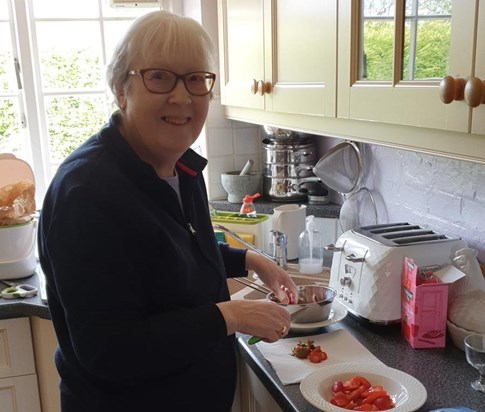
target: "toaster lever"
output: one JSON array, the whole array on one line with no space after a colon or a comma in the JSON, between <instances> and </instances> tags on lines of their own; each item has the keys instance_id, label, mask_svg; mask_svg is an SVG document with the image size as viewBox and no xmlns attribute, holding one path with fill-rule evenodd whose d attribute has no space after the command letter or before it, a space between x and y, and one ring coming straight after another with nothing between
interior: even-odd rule
<instances>
[{"instance_id":1,"label":"toaster lever","mask_svg":"<svg viewBox=\"0 0 485 412\"><path fill-rule=\"evenodd\" d=\"M346 260L356 263L360 262L364 262L366 258L362 257L359 258L354 255L355 254L350 254L350 255L345 256Z\"/></svg>"},{"instance_id":2,"label":"toaster lever","mask_svg":"<svg viewBox=\"0 0 485 412\"><path fill-rule=\"evenodd\" d=\"M344 249L341 247L337 247L333 244L329 244L329 245L324 246L325 250L332 252L342 252Z\"/></svg>"}]
</instances>

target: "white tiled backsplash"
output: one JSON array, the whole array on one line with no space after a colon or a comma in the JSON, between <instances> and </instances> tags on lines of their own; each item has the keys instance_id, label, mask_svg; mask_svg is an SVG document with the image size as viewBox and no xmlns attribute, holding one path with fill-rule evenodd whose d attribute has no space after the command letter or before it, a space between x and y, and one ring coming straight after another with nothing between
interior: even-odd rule
<instances>
[{"instance_id":1,"label":"white tiled backsplash","mask_svg":"<svg viewBox=\"0 0 485 412\"><path fill-rule=\"evenodd\" d=\"M230 171L241 170L249 159L254 160L253 171L261 171L261 138L259 132L260 126L224 119L223 108L220 104L220 100L217 95L211 103L206 128L206 155L209 161L207 169L207 177L209 197L212 200L227 198L227 194L223 188L221 182L221 174Z\"/></svg>"},{"instance_id":2,"label":"white tiled backsplash","mask_svg":"<svg viewBox=\"0 0 485 412\"><path fill-rule=\"evenodd\" d=\"M364 145L364 153L367 172L365 183L373 192L378 205L379 223L402 221L429 226L445 234L461 236L469 245L479 251L479 260L485 263L485 165L374 145ZM221 173L233 170L240 170L250 157L255 161L254 170L262 171L261 158L261 127L254 125L225 119L219 97L217 96L211 104L206 131L207 136L205 156L209 159L207 174L209 196L211 200L228 198L220 182ZM320 154L340 140L323 137L319 141Z\"/></svg>"}]
</instances>

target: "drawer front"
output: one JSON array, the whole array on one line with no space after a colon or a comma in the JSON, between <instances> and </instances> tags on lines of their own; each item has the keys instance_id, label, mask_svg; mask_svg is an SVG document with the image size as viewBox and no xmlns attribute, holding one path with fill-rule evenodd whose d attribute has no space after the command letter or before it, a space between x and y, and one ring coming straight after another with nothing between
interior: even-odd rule
<instances>
[{"instance_id":1,"label":"drawer front","mask_svg":"<svg viewBox=\"0 0 485 412\"><path fill-rule=\"evenodd\" d=\"M30 322L28 318L18 318L14 319L0 320L0 378L12 377L17 376L31 374L35 374L35 365L33 353L31 331L30 326Z\"/></svg>"}]
</instances>

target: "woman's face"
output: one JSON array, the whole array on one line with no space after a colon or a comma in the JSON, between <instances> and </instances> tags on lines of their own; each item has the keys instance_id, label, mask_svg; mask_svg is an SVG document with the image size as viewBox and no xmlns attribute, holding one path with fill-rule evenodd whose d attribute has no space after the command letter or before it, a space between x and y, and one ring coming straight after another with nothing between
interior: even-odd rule
<instances>
[{"instance_id":1,"label":"woman's face","mask_svg":"<svg viewBox=\"0 0 485 412\"><path fill-rule=\"evenodd\" d=\"M200 96L193 96L186 90L183 81L179 80L174 90L164 94L157 94L149 92L144 85L142 77L138 75L133 75L129 77L129 83L126 91L120 91L117 97L119 106L122 114L120 130L122 134L138 155L153 166L161 177L172 176L175 163L186 150L192 145L199 135L207 117L210 95ZM179 74L184 74L189 72L206 70L204 63L178 57L169 62L153 61L134 65L130 70L139 70L149 68L160 68L170 70Z\"/></svg>"}]
</instances>

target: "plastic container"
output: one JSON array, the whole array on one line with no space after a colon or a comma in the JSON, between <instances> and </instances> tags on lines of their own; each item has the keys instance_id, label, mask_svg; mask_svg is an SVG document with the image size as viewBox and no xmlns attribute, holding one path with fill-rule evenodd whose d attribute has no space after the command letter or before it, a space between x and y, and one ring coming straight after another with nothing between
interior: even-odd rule
<instances>
[{"instance_id":1,"label":"plastic container","mask_svg":"<svg viewBox=\"0 0 485 412\"><path fill-rule=\"evenodd\" d=\"M243 203L241 207L239 215L252 218L256 218L258 216L257 215L253 202L254 199L260 196L260 195L261 194L257 193L253 195L246 195L243 199Z\"/></svg>"},{"instance_id":2,"label":"plastic container","mask_svg":"<svg viewBox=\"0 0 485 412\"><path fill-rule=\"evenodd\" d=\"M317 274L322 272L323 266L323 243L322 236L315 227L314 216L312 215L306 217L306 226L304 231L302 231L299 237L299 272L307 274Z\"/></svg>"}]
</instances>

